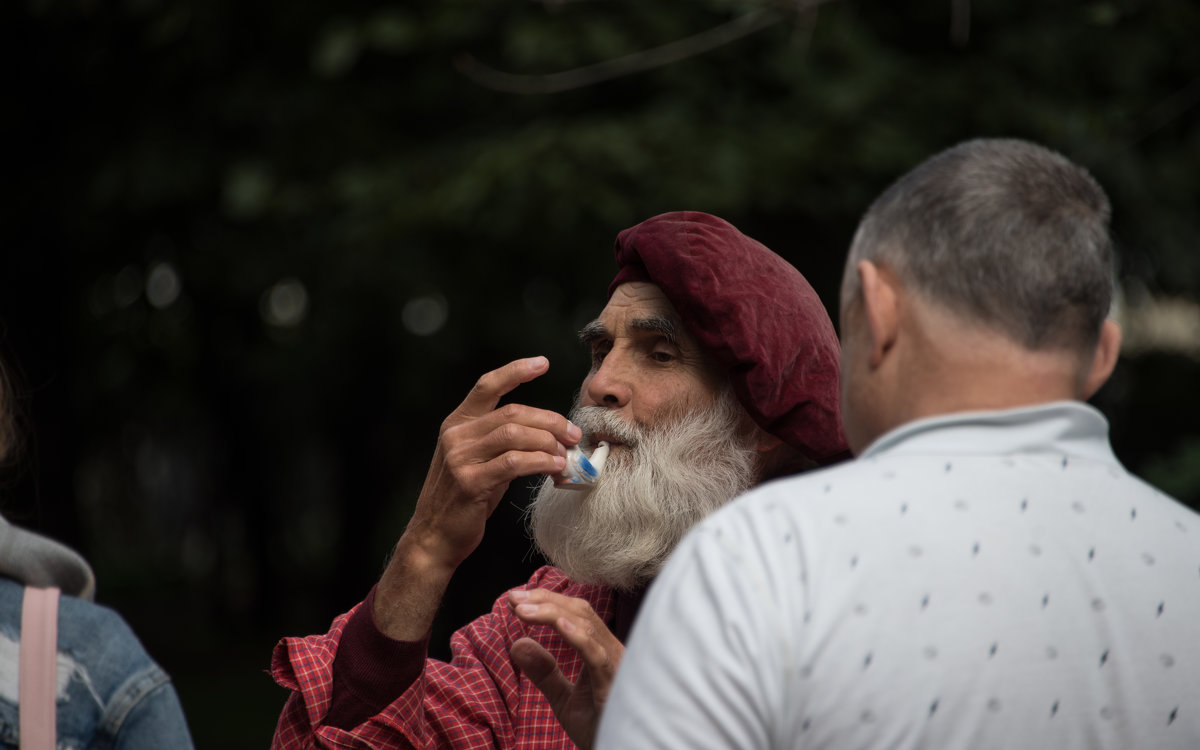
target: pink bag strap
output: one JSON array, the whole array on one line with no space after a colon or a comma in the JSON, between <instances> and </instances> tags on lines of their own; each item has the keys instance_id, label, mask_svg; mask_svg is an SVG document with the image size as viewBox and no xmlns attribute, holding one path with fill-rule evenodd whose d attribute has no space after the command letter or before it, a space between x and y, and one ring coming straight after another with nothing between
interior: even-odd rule
<instances>
[{"instance_id":1,"label":"pink bag strap","mask_svg":"<svg viewBox=\"0 0 1200 750\"><path fill-rule=\"evenodd\" d=\"M60 591L57 587L44 589L25 587L23 600L19 664L19 696L20 750L54 750L56 742L57 615Z\"/></svg>"}]
</instances>

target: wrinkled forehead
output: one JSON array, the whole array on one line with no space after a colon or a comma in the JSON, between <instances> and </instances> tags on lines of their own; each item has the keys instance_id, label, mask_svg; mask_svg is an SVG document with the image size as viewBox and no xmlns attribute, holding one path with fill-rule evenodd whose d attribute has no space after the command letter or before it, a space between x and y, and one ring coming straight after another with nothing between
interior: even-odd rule
<instances>
[{"instance_id":1,"label":"wrinkled forehead","mask_svg":"<svg viewBox=\"0 0 1200 750\"><path fill-rule=\"evenodd\" d=\"M676 343L700 349L684 323L679 313L658 286L651 282L626 282L615 288L606 305L597 318L589 327L600 326L611 335L619 333L629 334L637 331L656 332Z\"/></svg>"},{"instance_id":2,"label":"wrinkled forehead","mask_svg":"<svg viewBox=\"0 0 1200 750\"><path fill-rule=\"evenodd\" d=\"M645 281L632 281L621 284L614 289L601 315L602 318L605 312L621 312L634 311L640 313L652 314L672 319L679 323L682 323L678 312L657 284Z\"/></svg>"}]
</instances>

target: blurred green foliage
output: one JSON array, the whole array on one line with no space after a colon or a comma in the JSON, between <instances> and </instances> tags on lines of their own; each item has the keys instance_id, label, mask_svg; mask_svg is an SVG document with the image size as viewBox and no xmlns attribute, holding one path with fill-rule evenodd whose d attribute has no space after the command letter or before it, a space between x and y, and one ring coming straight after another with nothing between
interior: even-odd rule
<instances>
[{"instance_id":1,"label":"blurred green foliage","mask_svg":"<svg viewBox=\"0 0 1200 750\"><path fill-rule=\"evenodd\" d=\"M2 312L10 355L24 367L35 462L10 491L9 512L80 547L98 568L101 600L121 608L179 684L201 747L265 747L283 696L262 673L278 636L318 631L366 593L412 508L441 420L482 372L522 355L547 354L553 370L513 396L546 408L566 409L587 364L573 333L602 306L615 232L660 211L688 208L721 214L796 264L834 310L842 258L858 216L882 188L921 159L959 140L982 135L1019 135L1056 148L1091 168L1113 197L1123 279L1155 294L1200 299L1200 45L1200 5L1165 0L975 3L924 0L903 4L849 0L813 5L752 0L531 0L304 3L173 0L13 0L0 10L12 90L2 127L7 154ZM1128 357L1096 402L1111 417L1119 457L1192 504L1200 505L1198 361L1184 354L1161 352ZM538 564L521 529L522 484L497 513L484 546L459 574L434 643ZM493 89L483 70L538 77L574 70L731 27L742 17L777 18L763 30L675 62L554 94L526 95Z\"/></svg>"}]
</instances>

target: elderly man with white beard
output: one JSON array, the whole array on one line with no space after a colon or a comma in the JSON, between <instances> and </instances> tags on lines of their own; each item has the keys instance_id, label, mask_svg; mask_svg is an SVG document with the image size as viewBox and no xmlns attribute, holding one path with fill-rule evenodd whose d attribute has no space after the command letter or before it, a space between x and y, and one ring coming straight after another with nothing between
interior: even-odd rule
<instances>
[{"instance_id":1,"label":"elderly man with white beard","mask_svg":"<svg viewBox=\"0 0 1200 750\"><path fill-rule=\"evenodd\" d=\"M593 359L569 417L500 399L548 371L544 356L518 360L484 375L444 424L418 504L380 580L360 605L338 618L326 635L284 639L276 646L271 669L275 681L292 691L279 720L272 747L476 748L551 749L588 748L643 593L674 547L693 525L737 494L765 480L840 460L847 455L838 409L838 342L831 322L817 295L794 267L720 218L694 211L659 215L620 233L615 244L618 267L605 308L580 334ZM450 663L426 658L430 628L451 577L484 537L485 523L513 479L534 474L547 475L528 513L532 536L550 564L498 599L493 609L454 634ZM590 491L559 488L569 449L578 446L589 455L602 440L611 447L605 468Z\"/></svg>"}]
</instances>

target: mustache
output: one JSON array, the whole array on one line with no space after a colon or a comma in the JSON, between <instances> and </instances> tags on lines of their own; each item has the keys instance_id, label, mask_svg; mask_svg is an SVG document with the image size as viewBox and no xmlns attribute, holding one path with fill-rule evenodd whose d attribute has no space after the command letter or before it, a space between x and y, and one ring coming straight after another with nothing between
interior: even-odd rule
<instances>
[{"instance_id":1,"label":"mustache","mask_svg":"<svg viewBox=\"0 0 1200 750\"><path fill-rule=\"evenodd\" d=\"M647 433L646 428L628 422L617 416L611 409L601 406L575 406L569 416L570 420L580 428L584 435L584 441L594 447L597 435L606 436L631 448L637 446Z\"/></svg>"}]
</instances>

